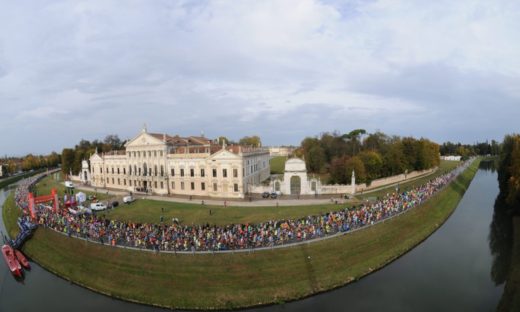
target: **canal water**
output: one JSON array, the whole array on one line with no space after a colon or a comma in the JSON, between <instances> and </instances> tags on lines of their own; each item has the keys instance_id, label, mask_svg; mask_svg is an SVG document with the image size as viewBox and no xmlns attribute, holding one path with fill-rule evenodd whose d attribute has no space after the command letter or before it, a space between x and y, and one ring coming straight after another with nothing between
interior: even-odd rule
<instances>
[{"instance_id":1,"label":"canal water","mask_svg":"<svg viewBox=\"0 0 520 312\"><path fill-rule=\"evenodd\" d=\"M424 242L408 253L383 269L352 284L339 289L302 300L279 305L247 310L260 312L277 311L401 311L494 311L502 295L503 285L496 286L491 277L493 258L489 245L490 226L493 218L493 206L499 191L496 172L482 168L478 172L456 210L444 225ZM114 312L125 311L164 311L164 310L113 299L74 285L44 270L33 262L31 271L27 273L23 283L13 280L3 260L0 263L0 312L23 311L106 311ZM9 192L3 189L0 193L0 207ZM1 228L5 232L2 222Z\"/></svg>"}]
</instances>

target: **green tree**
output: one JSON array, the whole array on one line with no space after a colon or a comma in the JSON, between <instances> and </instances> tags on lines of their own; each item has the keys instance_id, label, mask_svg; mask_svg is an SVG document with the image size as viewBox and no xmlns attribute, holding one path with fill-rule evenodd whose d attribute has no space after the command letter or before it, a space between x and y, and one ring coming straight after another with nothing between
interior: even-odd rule
<instances>
[{"instance_id":1,"label":"green tree","mask_svg":"<svg viewBox=\"0 0 520 312\"><path fill-rule=\"evenodd\" d=\"M347 184L348 182L348 176L346 164L348 159L351 157L345 155L344 156L336 157L331 161L330 170L330 175L331 183L340 184Z\"/></svg>"},{"instance_id":2,"label":"green tree","mask_svg":"<svg viewBox=\"0 0 520 312\"><path fill-rule=\"evenodd\" d=\"M371 181L381 177L382 173L383 165L383 158L378 152L374 151L362 151L358 156L362 161L366 170L366 177L367 181Z\"/></svg>"},{"instance_id":3,"label":"green tree","mask_svg":"<svg viewBox=\"0 0 520 312\"><path fill-rule=\"evenodd\" d=\"M69 148L65 148L62 152L62 165L61 169L64 174L70 174L68 173L72 170L74 163L75 156L75 152L74 150Z\"/></svg>"},{"instance_id":4,"label":"green tree","mask_svg":"<svg viewBox=\"0 0 520 312\"><path fill-rule=\"evenodd\" d=\"M342 138L348 141L352 149L352 154L353 156L357 154L361 147L361 137L366 134L366 130L362 129L355 129L348 133L343 135Z\"/></svg>"},{"instance_id":5,"label":"green tree","mask_svg":"<svg viewBox=\"0 0 520 312\"><path fill-rule=\"evenodd\" d=\"M347 177L351 177L353 170L355 173L356 179L356 183L363 183L367 181L366 176L366 171L363 162L360 157L356 156L349 158L345 163L345 170L346 170L345 174Z\"/></svg>"},{"instance_id":6,"label":"green tree","mask_svg":"<svg viewBox=\"0 0 520 312\"><path fill-rule=\"evenodd\" d=\"M227 137L223 136L219 136L217 140L217 143L220 145L227 144L225 145L229 144L229 139Z\"/></svg>"},{"instance_id":7,"label":"green tree","mask_svg":"<svg viewBox=\"0 0 520 312\"><path fill-rule=\"evenodd\" d=\"M260 147L262 146L260 137L255 135L253 136L246 136L240 139L239 141L239 145L256 147Z\"/></svg>"}]
</instances>

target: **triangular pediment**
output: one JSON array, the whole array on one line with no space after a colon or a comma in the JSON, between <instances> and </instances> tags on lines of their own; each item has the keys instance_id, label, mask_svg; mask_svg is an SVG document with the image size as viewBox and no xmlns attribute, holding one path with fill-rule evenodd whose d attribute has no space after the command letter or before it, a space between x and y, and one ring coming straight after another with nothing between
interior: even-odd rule
<instances>
[{"instance_id":1,"label":"triangular pediment","mask_svg":"<svg viewBox=\"0 0 520 312\"><path fill-rule=\"evenodd\" d=\"M232 159L240 159L240 156L237 155L233 153L223 149L222 149L210 156L210 159L218 160L222 160L227 159L225 160Z\"/></svg>"},{"instance_id":2,"label":"triangular pediment","mask_svg":"<svg viewBox=\"0 0 520 312\"><path fill-rule=\"evenodd\" d=\"M90 160L91 162L102 161L102 159L100 155L98 153L94 153L90 158Z\"/></svg>"},{"instance_id":3,"label":"triangular pediment","mask_svg":"<svg viewBox=\"0 0 520 312\"><path fill-rule=\"evenodd\" d=\"M152 145L165 145L165 143L161 140L151 135L146 132L143 132L131 140L126 143L125 146L126 148L133 147L138 147Z\"/></svg>"}]
</instances>

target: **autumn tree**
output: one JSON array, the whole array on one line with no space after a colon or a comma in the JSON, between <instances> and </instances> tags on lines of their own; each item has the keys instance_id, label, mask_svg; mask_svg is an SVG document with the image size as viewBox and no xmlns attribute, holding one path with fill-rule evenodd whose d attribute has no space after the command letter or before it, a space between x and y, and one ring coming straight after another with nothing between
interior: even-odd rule
<instances>
[{"instance_id":1,"label":"autumn tree","mask_svg":"<svg viewBox=\"0 0 520 312\"><path fill-rule=\"evenodd\" d=\"M253 136L246 136L240 139L238 143L239 143L239 145L256 147L260 147L262 146L260 137L255 135Z\"/></svg>"}]
</instances>

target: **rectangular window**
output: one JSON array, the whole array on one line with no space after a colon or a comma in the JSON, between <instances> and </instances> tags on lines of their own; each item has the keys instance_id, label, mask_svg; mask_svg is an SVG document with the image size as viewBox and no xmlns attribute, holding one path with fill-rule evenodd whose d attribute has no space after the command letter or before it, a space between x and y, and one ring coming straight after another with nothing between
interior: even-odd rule
<instances>
[{"instance_id":1,"label":"rectangular window","mask_svg":"<svg viewBox=\"0 0 520 312\"><path fill-rule=\"evenodd\" d=\"M233 169L233 177L236 178L238 177L238 169L234 168L236 169Z\"/></svg>"},{"instance_id":2,"label":"rectangular window","mask_svg":"<svg viewBox=\"0 0 520 312\"><path fill-rule=\"evenodd\" d=\"M163 189L164 187L164 186L163 182L160 182L160 188Z\"/></svg>"},{"instance_id":3,"label":"rectangular window","mask_svg":"<svg viewBox=\"0 0 520 312\"><path fill-rule=\"evenodd\" d=\"M172 182L171 185L172 189L175 189L175 182Z\"/></svg>"},{"instance_id":4,"label":"rectangular window","mask_svg":"<svg viewBox=\"0 0 520 312\"><path fill-rule=\"evenodd\" d=\"M171 169L171 176L175 176L175 169Z\"/></svg>"},{"instance_id":5,"label":"rectangular window","mask_svg":"<svg viewBox=\"0 0 520 312\"><path fill-rule=\"evenodd\" d=\"M123 174L126 175L126 168L123 168Z\"/></svg>"},{"instance_id":6,"label":"rectangular window","mask_svg":"<svg viewBox=\"0 0 520 312\"><path fill-rule=\"evenodd\" d=\"M204 191L205 191L205 184L203 181L201 184L201 190Z\"/></svg>"},{"instance_id":7,"label":"rectangular window","mask_svg":"<svg viewBox=\"0 0 520 312\"><path fill-rule=\"evenodd\" d=\"M120 178L118 178L117 183L119 186L120 184Z\"/></svg>"},{"instance_id":8,"label":"rectangular window","mask_svg":"<svg viewBox=\"0 0 520 312\"><path fill-rule=\"evenodd\" d=\"M149 170L148 175L151 176L152 174L152 168L149 168Z\"/></svg>"},{"instance_id":9,"label":"rectangular window","mask_svg":"<svg viewBox=\"0 0 520 312\"><path fill-rule=\"evenodd\" d=\"M123 180L124 184L123 182L124 186L126 186L126 179Z\"/></svg>"},{"instance_id":10,"label":"rectangular window","mask_svg":"<svg viewBox=\"0 0 520 312\"><path fill-rule=\"evenodd\" d=\"M109 184L109 178L107 178L107 184Z\"/></svg>"},{"instance_id":11,"label":"rectangular window","mask_svg":"<svg viewBox=\"0 0 520 312\"><path fill-rule=\"evenodd\" d=\"M217 177L217 169L213 169L212 171L213 177Z\"/></svg>"},{"instance_id":12,"label":"rectangular window","mask_svg":"<svg viewBox=\"0 0 520 312\"><path fill-rule=\"evenodd\" d=\"M213 183L213 191L217 192L216 191L218 190L217 185L217 183Z\"/></svg>"},{"instance_id":13,"label":"rectangular window","mask_svg":"<svg viewBox=\"0 0 520 312\"><path fill-rule=\"evenodd\" d=\"M102 168L100 166L100 173L102 173Z\"/></svg>"},{"instance_id":14,"label":"rectangular window","mask_svg":"<svg viewBox=\"0 0 520 312\"><path fill-rule=\"evenodd\" d=\"M181 182L181 190L184 190L184 182Z\"/></svg>"},{"instance_id":15,"label":"rectangular window","mask_svg":"<svg viewBox=\"0 0 520 312\"><path fill-rule=\"evenodd\" d=\"M157 151L154 151L154 157L157 157Z\"/></svg>"},{"instance_id":16,"label":"rectangular window","mask_svg":"<svg viewBox=\"0 0 520 312\"><path fill-rule=\"evenodd\" d=\"M238 185L236 182L234 185L234 192L238 192L239 191L238 186Z\"/></svg>"},{"instance_id":17,"label":"rectangular window","mask_svg":"<svg viewBox=\"0 0 520 312\"><path fill-rule=\"evenodd\" d=\"M132 180L129 180L129 186L132 186Z\"/></svg>"},{"instance_id":18,"label":"rectangular window","mask_svg":"<svg viewBox=\"0 0 520 312\"><path fill-rule=\"evenodd\" d=\"M205 169L201 169L201 173L200 171L201 174L201 177L205 177Z\"/></svg>"},{"instance_id":19,"label":"rectangular window","mask_svg":"<svg viewBox=\"0 0 520 312\"><path fill-rule=\"evenodd\" d=\"M151 157L151 151L148 151L148 157Z\"/></svg>"},{"instance_id":20,"label":"rectangular window","mask_svg":"<svg viewBox=\"0 0 520 312\"><path fill-rule=\"evenodd\" d=\"M194 177L194 169L192 168L190 168L190 176L193 177Z\"/></svg>"},{"instance_id":21,"label":"rectangular window","mask_svg":"<svg viewBox=\"0 0 520 312\"><path fill-rule=\"evenodd\" d=\"M112 184L115 184L115 180L116 179L112 178Z\"/></svg>"},{"instance_id":22,"label":"rectangular window","mask_svg":"<svg viewBox=\"0 0 520 312\"><path fill-rule=\"evenodd\" d=\"M180 173L181 177L184 177L184 169L180 169Z\"/></svg>"},{"instance_id":23,"label":"rectangular window","mask_svg":"<svg viewBox=\"0 0 520 312\"><path fill-rule=\"evenodd\" d=\"M157 188L157 181L154 181L154 188Z\"/></svg>"},{"instance_id":24,"label":"rectangular window","mask_svg":"<svg viewBox=\"0 0 520 312\"><path fill-rule=\"evenodd\" d=\"M191 182L191 190L195 190L195 183L193 182Z\"/></svg>"},{"instance_id":25,"label":"rectangular window","mask_svg":"<svg viewBox=\"0 0 520 312\"><path fill-rule=\"evenodd\" d=\"M227 176L227 169L223 169L223 177L226 178Z\"/></svg>"},{"instance_id":26,"label":"rectangular window","mask_svg":"<svg viewBox=\"0 0 520 312\"><path fill-rule=\"evenodd\" d=\"M164 156L163 155L163 151L160 151L160 157Z\"/></svg>"},{"instance_id":27,"label":"rectangular window","mask_svg":"<svg viewBox=\"0 0 520 312\"><path fill-rule=\"evenodd\" d=\"M160 168L160 173L161 177L164 176L164 167L162 164Z\"/></svg>"}]
</instances>

